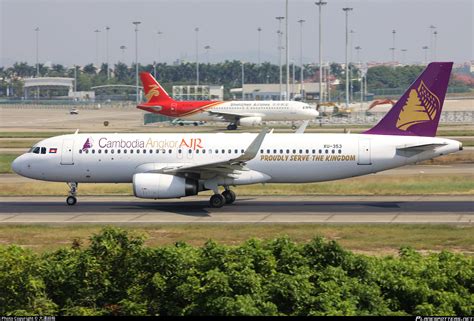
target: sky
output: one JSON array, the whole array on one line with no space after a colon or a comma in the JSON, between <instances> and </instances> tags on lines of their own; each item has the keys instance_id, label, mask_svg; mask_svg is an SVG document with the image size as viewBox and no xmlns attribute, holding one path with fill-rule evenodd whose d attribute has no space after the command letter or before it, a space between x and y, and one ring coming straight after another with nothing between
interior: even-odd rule
<instances>
[{"instance_id":1,"label":"sky","mask_svg":"<svg viewBox=\"0 0 474 321\"><path fill-rule=\"evenodd\" d=\"M63 0L0 0L0 65L7 67L18 61L25 61L33 65L36 60L36 35L38 35L38 58L40 63L58 63L68 66L75 64L100 63L107 61L107 46L110 65L122 60L128 64L135 61L135 33L133 21L140 21L138 36L138 61L145 65L154 61L171 63L177 59L194 62L196 58L196 35L200 62L216 62L234 59L249 62L258 62L258 28L261 27L260 54L261 60L278 64L278 16L285 16L285 0ZM391 61L393 42L391 30L395 30L395 60L408 63L424 61L425 54L422 46L431 47L427 52L428 60L434 60L434 43L432 31L437 30L436 60L460 63L474 60L474 0L386 0L348 1L326 0L328 4L322 7L322 37L324 61L345 62L345 14L342 7L352 7L349 17L349 30L353 30L352 37L352 61ZM303 18L303 63L318 62L318 7L314 4L315 0L289 0L289 18L290 60L300 64L300 46L301 24L297 21ZM362 48L358 57L355 49L356 45ZM106 26L110 26L107 44ZM204 46L210 46L211 50L205 50ZM124 51L119 46L127 46ZM281 30L285 32L284 22Z\"/></svg>"}]
</instances>

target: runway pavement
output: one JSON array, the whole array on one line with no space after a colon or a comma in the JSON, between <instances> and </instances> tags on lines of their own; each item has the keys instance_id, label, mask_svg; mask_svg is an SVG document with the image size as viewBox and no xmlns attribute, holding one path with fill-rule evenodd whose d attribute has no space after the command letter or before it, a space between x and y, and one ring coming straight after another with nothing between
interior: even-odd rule
<instances>
[{"instance_id":1,"label":"runway pavement","mask_svg":"<svg viewBox=\"0 0 474 321\"><path fill-rule=\"evenodd\" d=\"M180 200L142 200L131 197L89 197L81 196L76 206L66 206L64 197L0 197L0 224L55 223L70 224L110 224L195 223L201 224L211 223L414 223L472 224L474 220L474 201L472 196L327 196L284 196L240 197L235 204L218 209L210 208L207 197L191 197Z\"/></svg>"}]
</instances>

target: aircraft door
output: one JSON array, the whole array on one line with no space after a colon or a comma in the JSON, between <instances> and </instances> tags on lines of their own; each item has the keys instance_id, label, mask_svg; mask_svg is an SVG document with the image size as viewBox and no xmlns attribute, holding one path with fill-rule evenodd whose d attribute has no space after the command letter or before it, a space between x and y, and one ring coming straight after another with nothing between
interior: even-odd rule
<instances>
[{"instance_id":1,"label":"aircraft door","mask_svg":"<svg viewBox=\"0 0 474 321\"><path fill-rule=\"evenodd\" d=\"M173 102L172 104L171 102L170 111L171 115L175 117L178 115L178 109L177 111L178 107L177 104Z\"/></svg>"},{"instance_id":2,"label":"aircraft door","mask_svg":"<svg viewBox=\"0 0 474 321\"><path fill-rule=\"evenodd\" d=\"M359 139L358 146L358 164L361 165L371 165L371 156L370 139L363 138L365 139Z\"/></svg>"},{"instance_id":3,"label":"aircraft door","mask_svg":"<svg viewBox=\"0 0 474 321\"><path fill-rule=\"evenodd\" d=\"M72 139L64 139L63 142L62 146L61 161L61 165L74 165L73 156L74 140Z\"/></svg>"}]
</instances>

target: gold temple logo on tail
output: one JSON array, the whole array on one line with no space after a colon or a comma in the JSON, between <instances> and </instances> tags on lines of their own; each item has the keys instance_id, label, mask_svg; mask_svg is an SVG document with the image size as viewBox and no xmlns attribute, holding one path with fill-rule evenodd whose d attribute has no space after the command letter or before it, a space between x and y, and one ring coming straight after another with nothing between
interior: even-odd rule
<instances>
[{"instance_id":1,"label":"gold temple logo on tail","mask_svg":"<svg viewBox=\"0 0 474 321\"><path fill-rule=\"evenodd\" d=\"M430 91L422 80L417 89L412 89L409 94L407 101L400 111L399 117L396 126L399 129L405 131L414 125L434 120L440 108L440 102L438 97Z\"/></svg>"},{"instance_id":2,"label":"gold temple logo on tail","mask_svg":"<svg viewBox=\"0 0 474 321\"><path fill-rule=\"evenodd\" d=\"M156 97L160 95L159 89L158 85L154 84L148 86L151 88L149 89L148 93L145 94L146 99L149 101L152 97Z\"/></svg>"}]
</instances>

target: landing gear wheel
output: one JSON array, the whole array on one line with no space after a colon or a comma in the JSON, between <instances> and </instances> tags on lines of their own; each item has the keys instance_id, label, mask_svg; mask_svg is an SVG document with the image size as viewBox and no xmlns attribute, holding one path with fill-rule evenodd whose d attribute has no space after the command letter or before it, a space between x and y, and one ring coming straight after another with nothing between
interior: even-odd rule
<instances>
[{"instance_id":1,"label":"landing gear wheel","mask_svg":"<svg viewBox=\"0 0 474 321\"><path fill-rule=\"evenodd\" d=\"M223 192L222 195L225 199L226 204L233 204L236 199L236 193L231 190L227 190Z\"/></svg>"},{"instance_id":2,"label":"landing gear wheel","mask_svg":"<svg viewBox=\"0 0 474 321\"><path fill-rule=\"evenodd\" d=\"M78 183L74 182L69 182L67 183L70 189L68 195L69 193L69 195L66 200L67 205L71 206L76 204L77 202L76 196L78 185Z\"/></svg>"},{"instance_id":3,"label":"landing gear wheel","mask_svg":"<svg viewBox=\"0 0 474 321\"><path fill-rule=\"evenodd\" d=\"M237 129L237 125L233 123L232 123L227 126L227 130L235 130Z\"/></svg>"},{"instance_id":4,"label":"landing gear wheel","mask_svg":"<svg viewBox=\"0 0 474 321\"><path fill-rule=\"evenodd\" d=\"M291 128L294 130L298 127L295 125L293 123Z\"/></svg>"},{"instance_id":5,"label":"landing gear wheel","mask_svg":"<svg viewBox=\"0 0 474 321\"><path fill-rule=\"evenodd\" d=\"M214 208L219 208L223 207L226 202L226 200L224 196L220 194L215 194L211 196L210 201L210 206Z\"/></svg>"},{"instance_id":6,"label":"landing gear wheel","mask_svg":"<svg viewBox=\"0 0 474 321\"><path fill-rule=\"evenodd\" d=\"M72 196L68 196L66 200L67 205L71 206L76 204L77 202L77 201L76 197Z\"/></svg>"}]
</instances>

